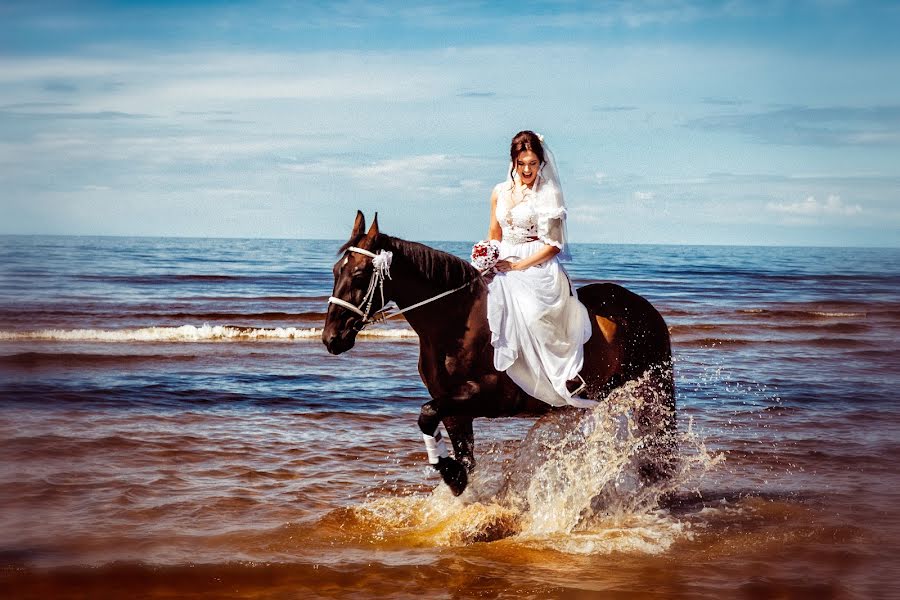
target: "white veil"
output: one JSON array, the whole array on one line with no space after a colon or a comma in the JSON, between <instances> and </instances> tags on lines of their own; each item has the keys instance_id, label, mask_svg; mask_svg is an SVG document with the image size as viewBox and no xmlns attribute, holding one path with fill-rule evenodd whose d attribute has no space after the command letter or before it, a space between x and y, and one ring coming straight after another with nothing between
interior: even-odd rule
<instances>
[{"instance_id":1,"label":"white veil","mask_svg":"<svg viewBox=\"0 0 900 600\"><path fill-rule=\"evenodd\" d=\"M545 244L552 245L560 249L557 259L561 261L571 261L571 256L568 246L568 239L566 223L567 212L555 158L547 143L541 135L537 134L544 152L544 161L540 168L536 185L534 206L538 219L538 236ZM513 189L517 189L519 183L515 174L514 164L512 162L506 178Z\"/></svg>"}]
</instances>

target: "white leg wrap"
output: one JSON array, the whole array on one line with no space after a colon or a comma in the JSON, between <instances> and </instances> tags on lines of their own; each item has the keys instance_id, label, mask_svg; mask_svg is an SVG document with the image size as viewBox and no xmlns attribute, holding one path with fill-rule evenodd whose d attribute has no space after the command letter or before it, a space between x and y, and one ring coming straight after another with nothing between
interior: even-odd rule
<instances>
[{"instance_id":1,"label":"white leg wrap","mask_svg":"<svg viewBox=\"0 0 900 600\"><path fill-rule=\"evenodd\" d=\"M439 463L439 458L443 457L445 458L449 456L447 446L439 428L438 428L433 435L423 434L423 440L424 440L428 456L429 463L433 465Z\"/></svg>"}]
</instances>

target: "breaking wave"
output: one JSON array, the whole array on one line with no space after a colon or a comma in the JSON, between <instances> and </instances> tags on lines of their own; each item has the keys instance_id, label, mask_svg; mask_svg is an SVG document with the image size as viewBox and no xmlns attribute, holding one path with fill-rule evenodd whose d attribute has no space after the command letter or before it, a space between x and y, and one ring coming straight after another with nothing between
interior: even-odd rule
<instances>
[{"instance_id":1,"label":"breaking wave","mask_svg":"<svg viewBox=\"0 0 900 600\"><path fill-rule=\"evenodd\" d=\"M322 328L302 328L292 327L258 328L214 325L205 324L201 326L188 325L165 327L151 327L115 330L93 329L49 329L19 332L9 331L0 331L0 341L86 341L109 342L203 342L236 341L244 342L282 340L317 340L321 338ZM359 339L382 339L386 340L416 338L415 332L410 329L401 328L385 329L366 329L358 334Z\"/></svg>"}]
</instances>

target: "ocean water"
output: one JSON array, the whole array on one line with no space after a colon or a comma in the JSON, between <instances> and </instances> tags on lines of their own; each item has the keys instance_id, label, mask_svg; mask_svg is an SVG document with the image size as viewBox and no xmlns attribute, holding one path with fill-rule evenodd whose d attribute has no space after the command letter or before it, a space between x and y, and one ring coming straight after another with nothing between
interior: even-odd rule
<instances>
[{"instance_id":1,"label":"ocean water","mask_svg":"<svg viewBox=\"0 0 900 600\"><path fill-rule=\"evenodd\" d=\"M0 588L7 597L256 597L879 598L900 598L900 403L900 249L576 245L568 269L576 285L614 280L649 299L664 316L672 334L681 442L680 473L665 488L645 489L629 478L629 462L641 446L628 432L630 390L620 388L595 411L565 412L534 419L476 420L476 469L469 491L454 499L428 465L415 418L427 394L417 374L418 340L402 319L377 327L344 356L330 356L320 340L338 241L47 237L0 237ZM465 257L470 244L440 242L433 246Z\"/></svg>"}]
</instances>

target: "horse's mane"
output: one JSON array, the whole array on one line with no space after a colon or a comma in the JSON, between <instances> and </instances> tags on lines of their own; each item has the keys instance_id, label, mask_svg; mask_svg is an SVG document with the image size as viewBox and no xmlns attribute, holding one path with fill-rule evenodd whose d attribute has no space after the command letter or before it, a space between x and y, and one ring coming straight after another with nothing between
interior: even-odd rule
<instances>
[{"instance_id":1,"label":"horse's mane","mask_svg":"<svg viewBox=\"0 0 900 600\"><path fill-rule=\"evenodd\" d=\"M400 259L406 261L426 279L436 284L451 287L457 287L474 280L478 277L479 272L467 262L453 255L416 242L412 242L384 234L379 234L373 246L394 252L394 260ZM351 246L357 245L366 235L362 234L353 238L343 245L338 252L343 252Z\"/></svg>"}]
</instances>

